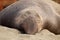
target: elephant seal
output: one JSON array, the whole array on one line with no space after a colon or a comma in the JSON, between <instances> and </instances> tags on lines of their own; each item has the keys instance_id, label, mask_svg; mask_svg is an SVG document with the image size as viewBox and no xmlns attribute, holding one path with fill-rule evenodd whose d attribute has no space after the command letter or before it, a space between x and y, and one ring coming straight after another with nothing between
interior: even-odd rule
<instances>
[{"instance_id":1,"label":"elephant seal","mask_svg":"<svg viewBox=\"0 0 60 40\"><path fill-rule=\"evenodd\" d=\"M31 34L35 34L35 33L40 31L44 29L47 29L52 32L56 34L60 34L60 16L58 14L51 5L51 4L46 2L43 0L37 0L39 1L35 0L21 0L19 1L18 1L12 4L0 12L0 25L6 26L11 28L15 28L21 31L24 31L24 33Z\"/></svg>"}]
</instances>

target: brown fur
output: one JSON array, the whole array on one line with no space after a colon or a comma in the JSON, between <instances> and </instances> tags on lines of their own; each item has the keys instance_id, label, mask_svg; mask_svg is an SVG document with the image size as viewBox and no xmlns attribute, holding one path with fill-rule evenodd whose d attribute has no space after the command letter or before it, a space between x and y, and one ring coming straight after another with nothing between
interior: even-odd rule
<instances>
[{"instance_id":1,"label":"brown fur","mask_svg":"<svg viewBox=\"0 0 60 40\"><path fill-rule=\"evenodd\" d=\"M60 0L52 0L54 1L60 4Z\"/></svg>"}]
</instances>

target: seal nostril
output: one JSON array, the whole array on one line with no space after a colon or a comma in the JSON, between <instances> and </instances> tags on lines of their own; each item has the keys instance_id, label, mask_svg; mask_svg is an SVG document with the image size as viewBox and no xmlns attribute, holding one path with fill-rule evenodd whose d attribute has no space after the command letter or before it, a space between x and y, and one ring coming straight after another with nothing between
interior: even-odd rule
<instances>
[{"instance_id":1,"label":"seal nostril","mask_svg":"<svg viewBox=\"0 0 60 40\"><path fill-rule=\"evenodd\" d=\"M34 19L35 18L29 17L25 19L21 25L21 26L24 30L26 34L36 34L34 33L38 32L38 28L36 23Z\"/></svg>"}]
</instances>

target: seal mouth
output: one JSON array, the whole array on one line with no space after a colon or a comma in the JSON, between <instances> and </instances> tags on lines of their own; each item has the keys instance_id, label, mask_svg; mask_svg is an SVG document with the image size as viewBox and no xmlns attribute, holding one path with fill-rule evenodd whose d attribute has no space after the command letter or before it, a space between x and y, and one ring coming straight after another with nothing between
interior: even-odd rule
<instances>
[{"instance_id":1,"label":"seal mouth","mask_svg":"<svg viewBox=\"0 0 60 40\"><path fill-rule=\"evenodd\" d=\"M36 24L34 20L30 17L30 18L25 19L22 24L23 25L21 25L27 34L32 34L36 33L37 29L38 29Z\"/></svg>"}]
</instances>

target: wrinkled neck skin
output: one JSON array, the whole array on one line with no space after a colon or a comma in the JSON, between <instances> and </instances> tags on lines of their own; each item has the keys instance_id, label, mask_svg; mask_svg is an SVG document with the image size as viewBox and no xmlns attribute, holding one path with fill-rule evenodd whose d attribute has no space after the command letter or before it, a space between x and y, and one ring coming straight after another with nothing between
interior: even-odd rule
<instances>
[{"instance_id":1,"label":"wrinkled neck skin","mask_svg":"<svg viewBox=\"0 0 60 40\"><path fill-rule=\"evenodd\" d=\"M31 17L35 18L33 17L34 16L37 17L35 15L38 14L39 18L41 18L39 22L42 22L39 24L43 24L40 26L38 26L38 31L39 31L44 28L48 29L49 30L54 33L58 33L56 34L60 33L59 29L60 29L59 25L60 27L60 15L59 17L58 12L57 14L54 8L53 8L51 4L46 2L43 0L37 0L39 1L35 0L22 0L18 1L9 6L0 12L0 25L2 22L5 23L4 25L8 25L9 22L9 25L14 27L15 26L17 28L21 27L19 25L21 24L20 21L21 23L20 19L20 15L22 15L26 14L27 11L29 11L32 16L33 14L33 16ZM36 30L35 30L37 27L34 29L33 27L33 31L32 31L30 32L31 35L31 33L32 32L33 35L33 32L34 34ZM16 18L18 18L18 22L16 22ZM35 11L34 12L34 13L31 12ZM24 19L23 20L24 22ZM2 21L2 20L3 20L4 21ZM8 20L10 21L7 21Z\"/></svg>"},{"instance_id":2,"label":"wrinkled neck skin","mask_svg":"<svg viewBox=\"0 0 60 40\"><path fill-rule=\"evenodd\" d=\"M44 6L39 8L41 8L42 11L43 9L43 12L41 14L39 11L39 13L42 18L43 27L56 34L60 34L60 16L52 6L53 5L47 4L43 5L45 4L41 4Z\"/></svg>"},{"instance_id":3,"label":"wrinkled neck skin","mask_svg":"<svg viewBox=\"0 0 60 40\"><path fill-rule=\"evenodd\" d=\"M44 4L43 2L42 7L40 7L42 11L42 13L39 12L39 16L40 15L42 19L43 27L56 34L60 34L60 16L52 6L53 5L51 5L48 3Z\"/></svg>"}]
</instances>

